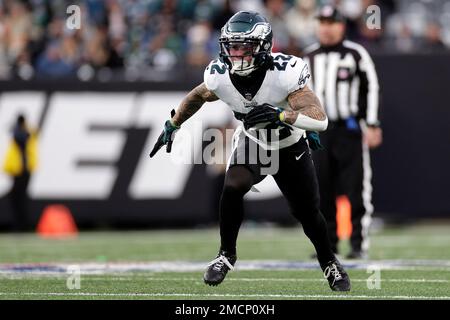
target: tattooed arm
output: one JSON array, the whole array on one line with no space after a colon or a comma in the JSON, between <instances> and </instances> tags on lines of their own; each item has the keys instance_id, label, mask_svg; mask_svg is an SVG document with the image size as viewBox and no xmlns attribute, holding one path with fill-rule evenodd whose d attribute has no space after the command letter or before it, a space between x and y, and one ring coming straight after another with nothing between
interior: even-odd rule
<instances>
[{"instance_id":1,"label":"tattooed arm","mask_svg":"<svg viewBox=\"0 0 450 320\"><path fill-rule=\"evenodd\" d=\"M166 151L170 153L176 132L179 128L179 126L197 112L205 102L218 100L218 97L214 93L207 89L204 83L202 83L191 91L182 101L176 113L173 118L165 122L163 130L150 153L151 159L159 151L162 146L166 145Z\"/></svg>"},{"instance_id":2,"label":"tattooed arm","mask_svg":"<svg viewBox=\"0 0 450 320\"><path fill-rule=\"evenodd\" d=\"M288 96L288 102L292 110L285 110L281 118L284 122L305 130L312 131L322 131L326 130L328 124L328 120L325 112L319 100L312 90L307 87L293 92Z\"/></svg>"},{"instance_id":3,"label":"tattooed arm","mask_svg":"<svg viewBox=\"0 0 450 320\"><path fill-rule=\"evenodd\" d=\"M204 83L202 83L191 91L187 95L182 101L175 115L172 119L172 123L177 126L179 126L197 112L204 103L218 100L218 97L211 91L207 89Z\"/></svg>"}]
</instances>

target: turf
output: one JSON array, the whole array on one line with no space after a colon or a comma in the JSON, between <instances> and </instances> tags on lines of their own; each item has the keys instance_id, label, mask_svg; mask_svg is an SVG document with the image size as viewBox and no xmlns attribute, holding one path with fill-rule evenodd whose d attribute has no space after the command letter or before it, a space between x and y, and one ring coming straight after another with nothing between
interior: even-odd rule
<instances>
[{"instance_id":1,"label":"turf","mask_svg":"<svg viewBox=\"0 0 450 320\"><path fill-rule=\"evenodd\" d=\"M450 225L446 223L386 228L373 234L369 261L374 263L390 260L405 261L405 267L380 269L380 288L369 289L368 280L372 274L363 269L348 269L352 282L352 291L348 293L336 293L331 291L318 268L279 270L262 269L254 270L239 270L239 262L236 271L231 272L223 284L217 287L206 286L202 280L202 271L176 272L158 272L150 271L90 274L81 274L81 289L69 290L66 285L68 275L64 273L41 274L25 270L14 272L0 272L0 299L221 299L435 299L450 299ZM43 239L31 234L20 235L0 234L0 265L13 264L38 264L61 263L80 264L96 262L100 264L115 263L136 263L166 261L174 263L178 261L206 263L214 257L218 243L218 229L112 232L81 232L78 237L70 239ZM284 229L269 227L246 227L241 230L238 245L238 261L269 260L315 262L309 258L314 249L299 227ZM407 262L421 260L435 263L435 265L408 267ZM344 255L348 250L348 245L345 241L339 248Z\"/></svg>"}]
</instances>

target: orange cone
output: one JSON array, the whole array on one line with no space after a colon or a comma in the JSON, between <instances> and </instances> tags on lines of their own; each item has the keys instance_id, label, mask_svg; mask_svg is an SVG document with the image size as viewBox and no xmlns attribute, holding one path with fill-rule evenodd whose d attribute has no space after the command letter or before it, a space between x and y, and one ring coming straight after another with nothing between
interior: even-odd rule
<instances>
[{"instance_id":1,"label":"orange cone","mask_svg":"<svg viewBox=\"0 0 450 320\"><path fill-rule=\"evenodd\" d=\"M349 239L351 235L352 231L351 216L351 205L347 197L348 196L338 196L336 200L337 212L337 232L339 239L343 240L344 239Z\"/></svg>"},{"instance_id":2,"label":"orange cone","mask_svg":"<svg viewBox=\"0 0 450 320\"><path fill-rule=\"evenodd\" d=\"M66 206L62 205L50 205L45 208L37 226L37 232L41 237L50 238L56 238L73 237L77 235L78 233L77 227L70 211Z\"/></svg>"}]
</instances>

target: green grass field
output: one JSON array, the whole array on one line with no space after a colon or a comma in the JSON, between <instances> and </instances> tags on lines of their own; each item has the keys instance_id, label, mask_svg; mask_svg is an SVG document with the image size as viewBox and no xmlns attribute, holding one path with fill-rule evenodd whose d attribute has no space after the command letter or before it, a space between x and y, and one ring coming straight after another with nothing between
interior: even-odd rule
<instances>
[{"instance_id":1,"label":"green grass field","mask_svg":"<svg viewBox=\"0 0 450 320\"><path fill-rule=\"evenodd\" d=\"M265 227L242 228L238 242L238 262L235 269L219 287L210 287L203 284L202 275L206 264L215 257L219 241L217 229L173 230L126 232L82 232L74 239L43 239L33 234L25 235L0 234L0 299L206 299L377 299L450 299L450 223L398 227L388 227L371 235L370 257L369 261L353 261L342 259L352 280L352 291L348 293L336 293L331 291L316 263L310 256L313 251L312 246L299 227L285 229ZM80 289L68 289L67 280L70 275L65 271L69 265L78 265L81 271ZM376 275L366 268L374 266L379 270L380 288L369 287ZM348 250L348 244L343 242L340 249L344 256Z\"/></svg>"}]
</instances>

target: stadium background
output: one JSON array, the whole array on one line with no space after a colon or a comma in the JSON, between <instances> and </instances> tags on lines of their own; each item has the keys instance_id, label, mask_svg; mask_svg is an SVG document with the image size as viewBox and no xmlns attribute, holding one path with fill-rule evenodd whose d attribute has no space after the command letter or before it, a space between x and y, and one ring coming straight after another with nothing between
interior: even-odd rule
<instances>
[{"instance_id":1,"label":"stadium background","mask_svg":"<svg viewBox=\"0 0 450 320\"><path fill-rule=\"evenodd\" d=\"M217 222L217 177L208 165L176 165L163 152L150 161L148 154L170 110L177 106L184 94L202 80L203 67L218 54L217 36L221 26L236 10L251 9L265 13L274 28L274 50L301 56L303 48L314 42L314 13L318 6L332 1L228 1L220 0L198 1L185 0L171 1L95 1L9 1L0 1L0 157L2 161L9 141L9 130L18 112L25 112L32 126L39 129L39 168L32 177L29 188L31 200L30 221L35 225L46 205L57 203L67 204L80 228L121 228L211 225ZM383 146L372 153L375 217L397 222L410 222L422 219L450 217L448 194L450 187L450 130L448 125L450 93L447 88L450 81L450 1L337 1L348 18L348 37L363 44L374 57L382 90ZM267 185L261 187L262 193L249 195L247 220L294 223L284 202L268 178ZM205 119L205 126L223 128L230 125L230 112L220 103L205 105L196 119ZM11 212L6 197L12 182L1 172L0 177L0 229L8 230L11 220ZM382 30L368 30L365 25L365 8L372 3L381 7ZM77 3L81 9L81 30L66 29L66 7Z\"/></svg>"}]
</instances>

